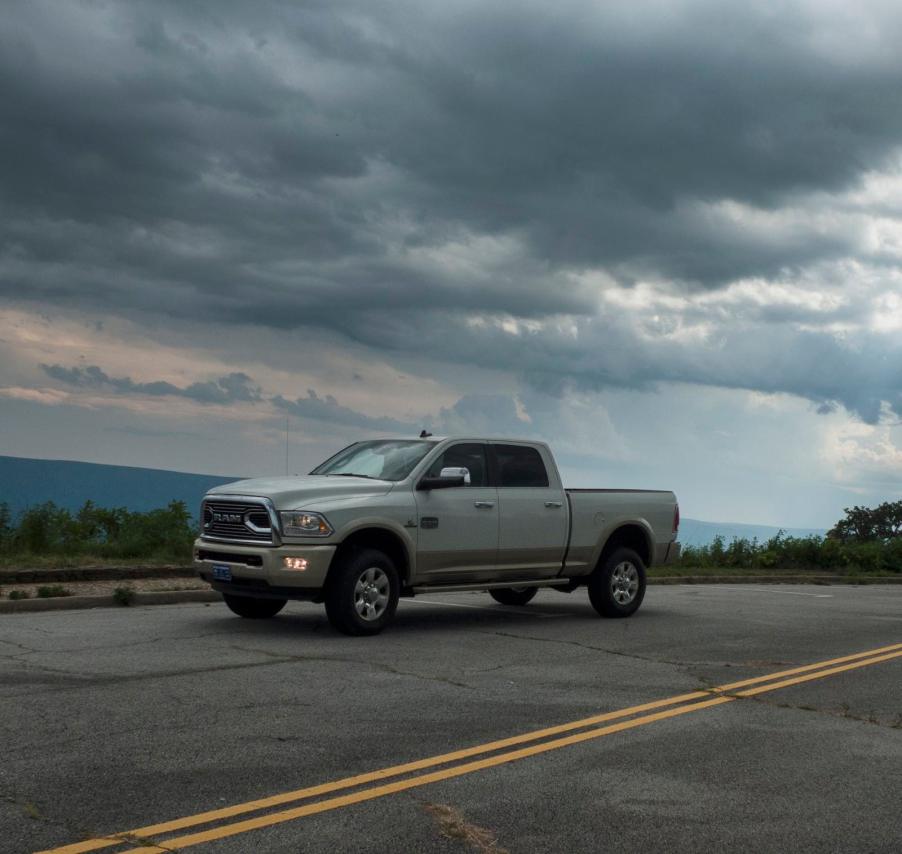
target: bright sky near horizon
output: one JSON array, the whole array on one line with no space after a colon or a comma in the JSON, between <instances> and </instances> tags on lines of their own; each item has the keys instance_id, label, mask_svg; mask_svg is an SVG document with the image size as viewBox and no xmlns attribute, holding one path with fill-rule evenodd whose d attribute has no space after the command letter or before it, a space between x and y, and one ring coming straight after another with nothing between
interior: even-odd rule
<instances>
[{"instance_id":1,"label":"bright sky near horizon","mask_svg":"<svg viewBox=\"0 0 902 854\"><path fill-rule=\"evenodd\" d=\"M301 473L348 442L376 434L455 433L529 436L551 441L569 485L673 488L690 518L829 528L847 506L899 499L902 467L902 7L893 2L612 2L508 3L70 2L29 1L6 4L0 42L0 454L80 460L228 475L277 473L288 469Z\"/></svg>"}]
</instances>

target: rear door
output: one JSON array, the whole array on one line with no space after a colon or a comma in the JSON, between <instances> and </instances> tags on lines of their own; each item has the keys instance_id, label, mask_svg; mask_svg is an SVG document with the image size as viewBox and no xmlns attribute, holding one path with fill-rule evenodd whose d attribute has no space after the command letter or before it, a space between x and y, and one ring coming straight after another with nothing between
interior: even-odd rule
<instances>
[{"instance_id":1,"label":"rear door","mask_svg":"<svg viewBox=\"0 0 902 854\"><path fill-rule=\"evenodd\" d=\"M438 477L443 468L466 468L469 474L469 483L464 486L425 491L415 491L419 520L417 559L417 580L426 583L458 582L490 579L496 572L499 531L498 490L490 484L487 451L484 443L467 442L450 445L430 465L425 477Z\"/></svg>"},{"instance_id":2,"label":"rear door","mask_svg":"<svg viewBox=\"0 0 902 854\"><path fill-rule=\"evenodd\" d=\"M525 444L489 443L490 460L497 485L500 510L500 525L498 558L499 576L526 578L544 578L556 576L560 571L566 545L568 519L564 491L557 483L557 477L551 480L545 462L536 447Z\"/></svg>"}]
</instances>

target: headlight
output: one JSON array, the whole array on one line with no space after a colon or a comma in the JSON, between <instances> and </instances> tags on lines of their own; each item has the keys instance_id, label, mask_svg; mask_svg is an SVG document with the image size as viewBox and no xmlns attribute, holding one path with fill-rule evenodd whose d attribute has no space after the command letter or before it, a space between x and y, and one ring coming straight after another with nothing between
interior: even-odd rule
<instances>
[{"instance_id":1,"label":"headlight","mask_svg":"<svg viewBox=\"0 0 902 854\"><path fill-rule=\"evenodd\" d=\"M321 514L305 511L280 512L282 532L285 537L323 537L331 535L334 530L325 517Z\"/></svg>"}]
</instances>

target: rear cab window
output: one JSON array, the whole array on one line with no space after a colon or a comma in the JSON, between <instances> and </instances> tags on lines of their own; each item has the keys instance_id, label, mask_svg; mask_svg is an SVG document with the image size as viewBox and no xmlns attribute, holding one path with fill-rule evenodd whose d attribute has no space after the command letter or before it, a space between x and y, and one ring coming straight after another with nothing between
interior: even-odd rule
<instances>
[{"instance_id":1,"label":"rear cab window","mask_svg":"<svg viewBox=\"0 0 902 854\"><path fill-rule=\"evenodd\" d=\"M492 444L492 450L494 455L499 488L547 488L549 484L548 474L541 456L536 448L522 445Z\"/></svg>"}]
</instances>

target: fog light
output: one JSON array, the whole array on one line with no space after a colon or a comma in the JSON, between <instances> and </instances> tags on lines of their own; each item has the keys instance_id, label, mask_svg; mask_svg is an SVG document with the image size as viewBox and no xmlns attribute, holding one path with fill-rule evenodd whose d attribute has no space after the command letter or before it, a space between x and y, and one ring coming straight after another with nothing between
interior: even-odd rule
<instances>
[{"instance_id":1,"label":"fog light","mask_svg":"<svg viewBox=\"0 0 902 854\"><path fill-rule=\"evenodd\" d=\"M308 562L306 559L298 557L283 557L283 565L285 569L300 571L306 570L308 566Z\"/></svg>"}]
</instances>

